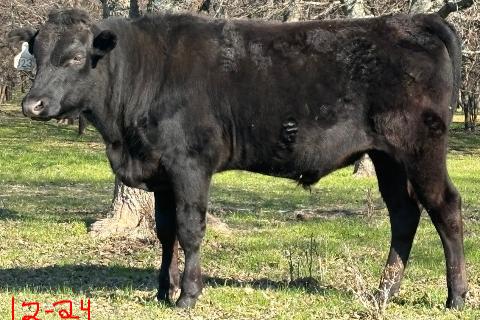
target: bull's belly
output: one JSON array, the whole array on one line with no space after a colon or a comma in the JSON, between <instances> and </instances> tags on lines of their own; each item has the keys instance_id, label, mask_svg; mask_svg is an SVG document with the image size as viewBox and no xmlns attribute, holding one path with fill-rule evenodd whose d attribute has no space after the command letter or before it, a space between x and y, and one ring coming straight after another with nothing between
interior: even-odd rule
<instances>
[{"instance_id":1,"label":"bull's belly","mask_svg":"<svg viewBox=\"0 0 480 320\"><path fill-rule=\"evenodd\" d=\"M284 145L273 142L267 143L259 143L257 147L251 147L243 152L242 162L237 169L246 170L272 176L292 179L306 186L314 184L321 178L336 170L351 164L367 151L374 147L374 138L365 133L366 129L361 126L355 126L347 122L332 126L326 130L321 128L303 133L299 127L297 139L287 149Z\"/></svg>"},{"instance_id":2,"label":"bull's belly","mask_svg":"<svg viewBox=\"0 0 480 320\"><path fill-rule=\"evenodd\" d=\"M293 154L289 158L282 161L275 159L267 159L263 161L256 161L246 166L240 166L238 169L254 172L276 177L291 179L304 186L309 186L316 183L323 177L336 170L352 164L359 159L365 150L364 148L354 149L343 152L340 150L323 152L316 148L299 153Z\"/></svg>"}]
</instances>

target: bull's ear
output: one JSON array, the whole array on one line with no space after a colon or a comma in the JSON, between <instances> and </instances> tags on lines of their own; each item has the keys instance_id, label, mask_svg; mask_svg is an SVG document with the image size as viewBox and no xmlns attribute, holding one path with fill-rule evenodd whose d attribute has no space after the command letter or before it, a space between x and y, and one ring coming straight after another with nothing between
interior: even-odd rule
<instances>
[{"instance_id":1,"label":"bull's ear","mask_svg":"<svg viewBox=\"0 0 480 320\"><path fill-rule=\"evenodd\" d=\"M27 42L28 42L29 46L29 51L32 55L33 51L33 45L35 37L38 32L37 30L31 28L25 27L27 28L20 28L9 32L8 35L8 40L10 43Z\"/></svg>"},{"instance_id":2,"label":"bull's ear","mask_svg":"<svg viewBox=\"0 0 480 320\"><path fill-rule=\"evenodd\" d=\"M97 35L95 37L93 41L92 64L94 68L99 60L109 52L115 48L117 42L117 38L116 34L109 30L103 30Z\"/></svg>"}]
</instances>

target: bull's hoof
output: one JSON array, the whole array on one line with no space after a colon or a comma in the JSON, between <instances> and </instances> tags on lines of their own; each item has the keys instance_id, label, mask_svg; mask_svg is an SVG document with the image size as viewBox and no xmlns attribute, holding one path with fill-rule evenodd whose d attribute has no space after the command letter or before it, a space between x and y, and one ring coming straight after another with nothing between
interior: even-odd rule
<instances>
[{"instance_id":1,"label":"bull's hoof","mask_svg":"<svg viewBox=\"0 0 480 320\"><path fill-rule=\"evenodd\" d=\"M196 302L197 299L192 297L182 296L180 296L180 297L176 303L176 306L179 308L184 308L184 309L188 308L192 308L195 306Z\"/></svg>"},{"instance_id":2,"label":"bull's hoof","mask_svg":"<svg viewBox=\"0 0 480 320\"><path fill-rule=\"evenodd\" d=\"M157 293L157 300L158 302L169 306L173 306L174 305L173 301L174 301L173 297L170 293L169 290L159 290Z\"/></svg>"},{"instance_id":3,"label":"bull's hoof","mask_svg":"<svg viewBox=\"0 0 480 320\"><path fill-rule=\"evenodd\" d=\"M162 303L173 306L174 304L175 299L178 297L179 293L179 287L174 285L171 285L168 289L166 288L159 288L158 292L157 293L157 300L161 303Z\"/></svg>"},{"instance_id":4,"label":"bull's hoof","mask_svg":"<svg viewBox=\"0 0 480 320\"><path fill-rule=\"evenodd\" d=\"M157 301L162 304L168 305L172 305L172 303L170 299L166 295L159 293L157 293Z\"/></svg>"},{"instance_id":5,"label":"bull's hoof","mask_svg":"<svg viewBox=\"0 0 480 320\"><path fill-rule=\"evenodd\" d=\"M461 310L464 308L465 303L465 299L461 296L456 296L452 298L448 298L446 303L446 307L450 309Z\"/></svg>"},{"instance_id":6,"label":"bull's hoof","mask_svg":"<svg viewBox=\"0 0 480 320\"><path fill-rule=\"evenodd\" d=\"M374 298L378 305L384 305L388 303L390 299L390 295L387 295L383 292L379 290L374 294Z\"/></svg>"}]
</instances>

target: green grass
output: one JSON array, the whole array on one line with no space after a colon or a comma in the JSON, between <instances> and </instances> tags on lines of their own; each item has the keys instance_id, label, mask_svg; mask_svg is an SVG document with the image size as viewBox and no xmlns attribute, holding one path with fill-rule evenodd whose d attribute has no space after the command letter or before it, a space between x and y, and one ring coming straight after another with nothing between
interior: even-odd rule
<instances>
[{"instance_id":1,"label":"green grass","mask_svg":"<svg viewBox=\"0 0 480 320\"><path fill-rule=\"evenodd\" d=\"M183 311L160 305L155 301L157 269L160 263L160 251L157 244L147 244L119 239L104 241L91 238L87 232L89 224L105 215L112 197L113 177L104 154L104 147L98 134L90 128L84 136L78 137L74 127L66 127L53 122L39 123L22 117L17 107L3 104L0 108L0 319L11 319L11 297L16 296L18 315L22 312L21 301L40 301L46 308L59 299L74 299L76 312L80 299L91 298L93 319L356 319L372 317L372 312L358 299L358 281L363 282L366 292L374 292L389 246L389 224L386 211L376 189L376 180L367 178L361 179L352 177L352 168L343 169L323 179L308 192L290 181L242 172L229 172L215 175L210 200L211 211L229 226L227 231L209 229L203 247L203 265L206 287L195 309ZM464 133L460 123L452 125L448 163L451 176L462 195L465 220L465 241L470 281L470 294L467 308L462 312L446 311L443 306L446 296L443 253L439 239L427 216L423 216L400 295L389 304L385 312L385 319L480 319L480 183L480 135ZM313 276L303 285L290 281L289 255L299 266L295 274L300 277ZM369 216L365 215L367 189L373 189L373 200L376 210ZM303 254L309 250L311 238L315 241L316 247L310 272ZM315 218L309 221L298 221L294 218L299 211L314 213ZM59 319L53 316L40 313L40 319Z\"/></svg>"}]
</instances>

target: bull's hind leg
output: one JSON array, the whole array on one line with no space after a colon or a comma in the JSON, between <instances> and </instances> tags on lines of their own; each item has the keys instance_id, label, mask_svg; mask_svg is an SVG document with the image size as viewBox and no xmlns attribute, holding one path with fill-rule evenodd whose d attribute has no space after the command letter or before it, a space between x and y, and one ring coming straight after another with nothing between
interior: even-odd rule
<instances>
[{"instance_id":1,"label":"bull's hind leg","mask_svg":"<svg viewBox=\"0 0 480 320\"><path fill-rule=\"evenodd\" d=\"M375 166L380 192L388 208L391 226L391 241L390 250L379 288L379 293L378 297L383 302L398 292L403 275L412 246L413 240L418 226L420 215L420 211L416 201L409 192L406 172L402 165L386 154L381 152L370 152L369 154Z\"/></svg>"},{"instance_id":2,"label":"bull's hind leg","mask_svg":"<svg viewBox=\"0 0 480 320\"><path fill-rule=\"evenodd\" d=\"M157 235L161 243L162 249L162 261L159 276L159 289L157 295L157 300L168 303L172 303L177 291L179 290L178 252L178 242L176 239L176 220L175 216L176 212L175 200L173 191L169 189L162 192L155 192L155 215Z\"/></svg>"},{"instance_id":3,"label":"bull's hind leg","mask_svg":"<svg viewBox=\"0 0 480 320\"><path fill-rule=\"evenodd\" d=\"M445 144L434 141L423 147L422 153L417 153L416 156L412 156L407 166L407 174L411 182L420 201L429 214L434 225L441 239L443 245L446 262L446 271L448 294L446 305L449 308L462 308L467 291L467 285L463 241L463 225L461 213L461 200L459 194L449 179L446 167L446 157L444 149Z\"/></svg>"}]
</instances>

